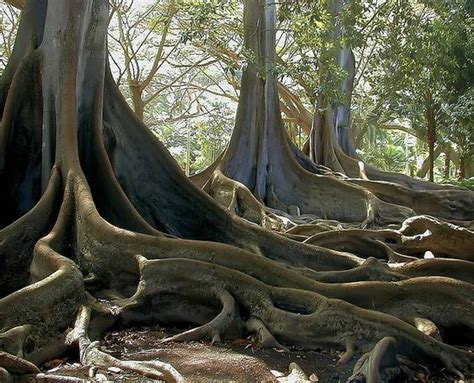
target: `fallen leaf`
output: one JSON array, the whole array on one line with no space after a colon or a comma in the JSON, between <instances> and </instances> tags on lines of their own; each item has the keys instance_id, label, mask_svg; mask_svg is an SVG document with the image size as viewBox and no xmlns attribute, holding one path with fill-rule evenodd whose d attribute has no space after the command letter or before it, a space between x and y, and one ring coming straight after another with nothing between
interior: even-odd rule
<instances>
[{"instance_id":1,"label":"fallen leaf","mask_svg":"<svg viewBox=\"0 0 474 383\"><path fill-rule=\"evenodd\" d=\"M66 360L66 358L62 359L53 359L45 363L44 362L44 366L50 369L57 367L63 364Z\"/></svg>"}]
</instances>

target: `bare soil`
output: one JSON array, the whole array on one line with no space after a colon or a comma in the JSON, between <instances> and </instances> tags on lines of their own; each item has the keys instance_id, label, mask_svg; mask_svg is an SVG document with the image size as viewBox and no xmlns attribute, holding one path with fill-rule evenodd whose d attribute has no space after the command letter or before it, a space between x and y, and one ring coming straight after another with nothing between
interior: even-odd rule
<instances>
[{"instance_id":1,"label":"bare soil","mask_svg":"<svg viewBox=\"0 0 474 383\"><path fill-rule=\"evenodd\" d=\"M309 381L334 383L345 382L351 375L356 358L344 366L336 365L341 353L334 350L318 350L314 351L294 349L288 351L258 348L250 339L239 339L214 346L207 342L161 343L163 339L184 330L184 329L156 327L130 328L126 330L115 330L107 333L101 343L101 349L118 358L138 360L152 360L157 359L171 364L190 382L305 382L299 377L289 374L289 364L296 363L306 374ZM111 369L107 370L82 366L73 357L51 361L42 366L42 370L49 376L68 376L91 381L136 382L151 382L152 380L128 371ZM421 368L415 375L406 380L396 380L411 382L456 382L452 378L445 376L442 372L432 376Z\"/></svg>"}]
</instances>

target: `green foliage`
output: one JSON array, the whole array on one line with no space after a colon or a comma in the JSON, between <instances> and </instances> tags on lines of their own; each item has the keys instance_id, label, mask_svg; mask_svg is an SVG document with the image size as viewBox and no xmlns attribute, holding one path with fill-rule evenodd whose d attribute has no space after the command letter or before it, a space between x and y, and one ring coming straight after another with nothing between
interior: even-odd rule
<instances>
[{"instance_id":1,"label":"green foliage","mask_svg":"<svg viewBox=\"0 0 474 383\"><path fill-rule=\"evenodd\" d=\"M438 121L438 141L448 144L461 153L472 152L472 78L472 57L473 47L472 18L465 1L422 0L350 1L337 11L338 1L285 1L278 4L277 51L279 58L276 70L279 79L311 110L317 94L323 93L332 102L341 100L340 84L346 73L336 64L336 52L343 44L355 48L357 65L356 87L353 99L354 133L361 134L360 147L365 158L386 170L406 171L426 156L426 147L421 139L409 154L404 144L397 143L397 135L380 130L380 126L397 124L420 139L424 138L426 127L424 99L428 91L432 93ZM178 62L204 53L218 60L221 69L205 70L207 76L238 85L243 65L254 60L251 54L242 49L242 3L236 0L216 1L197 1L173 1L177 13L174 35L179 44L175 58ZM182 163L188 126L192 124L192 164L197 168L213 161L213 134L202 134L203 127L213 130L219 126L195 119L188 122L174 122L172 131L181 138L181 143L171 142L164 133L164 138ZM172 92L157 97L155 105L146 111L148 124L154 126L155 131L171 129L169 121L186 110L186 92L174 87ZM212 85L201 75L191 70L189 77L205 88ZM217 101L212 98L201 96L201 106ZM166 81L172 81L178 74L171 74ZM228 129L232 123L220 124Z\"/></svg>"},{"instance_id":2,"label":"green foliage","mask_svg":"<svg viewBox=\"0 0 474 383\"><path fill-rule=\"evenodd\" d=\"M196 120L191 119L172 124L168 123L162 123L152 129L155 134L168 149L183 169L186 169L188 158L187 154L188 144L190 150L189 162L190 174L195 174L212 164L225 149L229 141L232 131L233 123L232 118L225 118L225 116L233 115L233 111L229 110L227 105L215 102L213 112L202 117Z\"/></svg>"},{"instance_id":3,"label":"green foliage","mask_svg":"<svg viewBox=\"0 0 474 383\"><path fill-rule=\"evenodd\" d=\"M356 46L356 59L359 64L359 72L353 100L354 106L353 118L357 125L355 131L359 133L370 132L374 126L397 125L404 126L403 130L412 134L422 142L426 140L427 118L428 107L433 109L437 133L437 142L456 151L460 156L473 152L472 88L474 79L474 26L472 9L469 9L469 1L463 0L444 1L440 0L399 1L387 0L376 5L366 16L367 21L363 29L361 44ZM367 150L367 139L361 139L362 149Z\"/></svg>"},{"instance_id":4,"label":"green foliage","mask_svg":"<svg viewBox=\"0 0 474 383\"><path fill-rule=\"evenodd\" d=\"M451 103L446 105L446 114L450 117L445 127L447 138L458 145L460 154L464 156L472 155L474 152L474 88L470 87L464 94L462 94Z\"/></svg>"},{"instance_id":5,"label":"green foliage","mask_svg":"<svg viewBox=\"0 0 474 383\"><path fill-rule=\"evenodd\" d=\"M452 117L443 112L451 109L447 105L458 98L466 89L472 86L472 17L466 12L466 1L455 0L450 2L440 1L388 1L380 7L376 20L371 21L376 24L370 37L373 45L373 51L367 62L371 69L365 75L371 98L384 99L384 109L398 118L408 119L422 132L425 125L424 104L428 93L432 94L435 106L438 110L438 126L442 127Z\"/></svg>"},{"instance_id":6,"label":"green foliage","mask_svg":"<svg viewBox=\"0 0 474 383\"><path fill-rule=\"evenodd\" d=\"M335 99L339 97L338 91L339 85L346 73L336 64L336 52L342 41L342 36L336 36L335 24L340 21L340 16L335 16L331 14L328 8L330 1L313 2L283 2L279 11L279 19L282 27L289 36L291 43L289 47L283 46L279 51L284 63L281 67L281 76L292 78L304 89L311 104L313 104L317 94L324 93L329 99Z\"/></svg>"},{"instance_id":7,"label":"green foliage","mask_svg":"<svg viewBox=\"0 0 474 383\"><path fill-rule=\"evenodd\" d=\"M448 180L443 180L442 183L448 184L461 186L474 190L474 177L471 177L471 178L459 180L454 178L446 179Z\"/></svg>"},{"instance_id":8,"label":"green foliage","mask_svg":"<svg viewBox=\"0 0 474 383\"><path fill-rule=\"evenodd\" d=\"M352 100L353 132L363 158L386 170L405 172L418 166L426 156L425 134L426 130L425 100L428 93L432 95L436 116L438 142L450 147L459 155L468 158L473 155L474 129L474 25L472 0L353 0L349 1L329 0L317 1L279 1L277 11L277 78L310 112L319 93L332 102L343 102L340 85L346 74L336 63L336 54L342 46L350 46L355 52L357 67L355 87ZM144 120L168 147L184 168L187 160L186 149L190 142L190 172L195 172L210 164L224 148L230 135L243 67L255 58L243 48L242 0L168 0L140 3L129 0L111 0L121 13L125 37L129 40L128 47L120 40L118 24L112 18L109 42L114 72L126 98L131 103L130 81L139 83L145 79L152 64L171 14L172 18L158 70L144 91L145 106ZM17 21L17 13L3 2L0 6L0 71L10 54ZM406 132L417 139L406 146ZM129 63L124 57L124 48L129 49ZM443 163L440 159L438 173L442 174ZM399 126L404 133L394 131L393 126Z\"/></svg>"},{"instance_id":9,"label":"green foliage","mask_svg":"<svg viewBox=\"0 0 474 383\"><path fill-rule=\"evenodd\" d=\"M407 171L406 170L410 160L413 160L412 155L407 149L405 141L406 139L405 135L395 132L391 132L375 129L371 129L368 135L369 141L365 148L360 151L361 156L368 162L386 171L401 172Z\"/></svg>"},{"instance_id":10,"label":"green foliage","mask_svg":"<svg viewBox=\"0 0 474 383\"><path fill-rule=\"evenodd\" d=\"M238 4L235 0L225 0L217 1L206 0L202 1L178 1L176 4L179 10L181 16L180 21L181 28L179 33L181 43L186 44L198 41L205 42L209 40L216 41L226 44L226 33L220 34L217 32L225 25L232 26L231 30L235 28L241 20L236 19L238 14L236 11Z\"/></svg>"}]
</instances>

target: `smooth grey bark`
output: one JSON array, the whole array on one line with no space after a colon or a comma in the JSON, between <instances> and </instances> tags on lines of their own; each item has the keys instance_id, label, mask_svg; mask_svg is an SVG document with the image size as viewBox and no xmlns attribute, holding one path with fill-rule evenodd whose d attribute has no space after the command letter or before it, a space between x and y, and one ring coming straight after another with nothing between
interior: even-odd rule
<instances>
[{"instance_id":1,"label":"smooth grey bark","mask_svg":"<svg viewBox=\"0 0 474 383\"><path fill-rule=\"evenodd\" d=\"M269 207L284 211L299 211L303 214L313 214L320 217L339 219L344 221L387 220L398 220L411 214L408 208L389 206L378 200L361 188L356 188L333 177L318 177L307 171L324 172L320 167L310 165L309 160L292 145L283 124L279 104L275 74L275 4L270 1L247 1L244 10L244 44L252 56L243 73L241 91L234 130L229 145L220 163L215 169L226 177L246 186L260 202Z\"/></svg>"},{"instance_id":2,"label":"smooth grey bark","mask_svg":"<svg viewBox=\"0 0 474 383\"><path fill-rule=\"evenodd\" d=\"M340 85L338 90L341 96L341 101L334 101L330 103L334 120L333 126L335 130L335 135L337 142L346 155L353 157L357 156L354 146L352 136L350 132L351 124L351 104L354 80L355 76L355 58L352 49L347 43L342 45L338 43L336 49L336 61L338 66L346 72L346 74ZM342 27L338 19L344 9L347 5L346 1L342 0L332 0L328 6L329 12L331 13L333 22L333 30L332 37L337 43L341 38L343 32Z\"/></svg>"},{"instance_id":3,"label":"smooth grey bark","mask_svg":"<svg viewBox=\"0 0 474 383\"><path fill-rule=\"evenodd\" d=\"M342 150L348 155L355 158L357 154L353 144L353 139L351 133L351 105L353 86L355 75L355 59L351 48L347 44L339 49L337 60L338 65L347 73L343 81L340 89L342 96L342 103L336 103L334 115L335 120L334 124L336 131L336 138Z\"/></svg>"}]
</instances>

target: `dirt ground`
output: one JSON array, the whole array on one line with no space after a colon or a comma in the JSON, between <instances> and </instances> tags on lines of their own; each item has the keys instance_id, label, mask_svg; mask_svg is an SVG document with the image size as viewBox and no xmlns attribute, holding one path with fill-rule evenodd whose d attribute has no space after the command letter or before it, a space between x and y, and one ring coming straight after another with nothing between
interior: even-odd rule
<instances>
[{"instance_id":1,"label":"dirt ground","mask_svg":"<svg viewBox=\"0 0 474 383\"><path fill-rule=\"evenodd\" d=\"M152 360L157 359L171 364L190 382L325 382L331 383L344 382L351 376L352 368L357 358L343 367L336 364L341 353L334 350L319 350L313 351L293 349L287 351L257 348L250 339L240 339L214 346L207 342L161 343L162 339L183 330L172 328L148 327L112 331L107 333L101 342L101 349L118 358L137 360ZM90 366L81 366L75 356L50 361L41 367L45 374L43 382L50 382L54 376L70 376L69 382L89 381L134 382L149 382L154 381L130 372L114 368L108 369L97 368ZM421 369L408 379L398 379L397 382L456 382L441 372L434 376ZM300 369L305 373L306 379L301 374ZM474 382L466 379L463 383Z\"/></svg>"}]
</instances>

